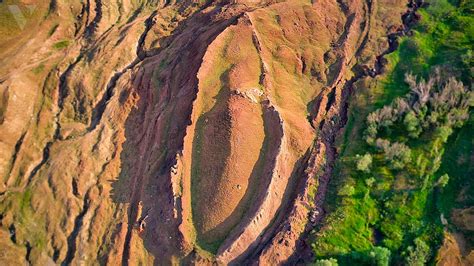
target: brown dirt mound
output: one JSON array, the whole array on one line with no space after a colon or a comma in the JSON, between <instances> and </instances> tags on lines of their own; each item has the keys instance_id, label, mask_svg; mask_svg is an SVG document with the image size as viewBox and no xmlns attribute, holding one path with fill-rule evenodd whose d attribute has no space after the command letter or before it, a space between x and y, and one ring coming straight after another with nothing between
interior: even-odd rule
<instances>
[{"instance_id":1,"label":"brown dirt mound","mask_svg":"<svg viewBox=\"0 0 474 266\"><path fill-rule=\"evenodd\" d=\"M196 132L193 164L197 164L192 175L194 220L201 240L210 243L224 238L235 225L239 222L252 199L259 179L257 161L262 148L264 135L261 106L239 96L231 96L227 105L222 108L218 107L200 117L196 127L202 127L202 132Z\"/></svg>"},{"instance_id":2,"label":"brown dirt mound","mask_svg":"<svg viewBox=\"0 0 474 266\"><path fill-rule=\"evenodd\" d=\"M191 168L191 185L193 218L197 232L198 241L209 244L222 241L241 219L251 202L259 179L257 161L263 147L264 131L259 92L259 59L252 41L252 31L244 22L236 26L232 26L222 33L208 49L198 76L200 80L198 98L195 103L194 110L196 117L196 125L194 133ZM250 92L258 92L254 96L244 97Z\"/></svg>"}]
</instances>

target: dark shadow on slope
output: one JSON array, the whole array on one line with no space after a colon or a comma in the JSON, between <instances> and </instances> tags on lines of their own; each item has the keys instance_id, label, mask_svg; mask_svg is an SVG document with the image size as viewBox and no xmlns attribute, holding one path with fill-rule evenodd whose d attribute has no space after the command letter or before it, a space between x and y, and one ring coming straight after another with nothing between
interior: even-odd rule
<instances>
[{"instance_id":1,"label":"dark shadow on slope","mask_svg":"<svg viewBox=\"0 0 474 266\"><path fill-rule=\"evenodd\" d=\"M210 242L208 240L213 238L223 230L225 226L224 222L217 226L205 232L202 223L207 217L201 213L206 209L206 206L213 204L214 195L216 191L209 193L214 189L218 190L220 180L225 174L228 159L231 153L231 115L229 109L229 104L230 92L228 84L228 69L220 76L221 84L221 88L218 94L215 98L215 104L209 111L199 117L196 123L193 142L191 169L191 199L193 219L197 232L197 238L203 248L211 252L215 252L212 247L215 242L221 242L217 239ZM230 215L227 220L233 216Z\"/></svg>"},{"instance_id":2,"label":"dark shadow on slope","mask_svg":"<svg viewBox=\"0 0 474 266\"><path fill-rule=\"evenodd\" d=\"M123 250L123 265L134 257L130 252L132 237L139 235L131 233L137 229L134 222L148 214L146 229L139 236L143 238L146 250L154 256L157 262L168 263L172 257L180 254L182 237L177 229L181 222L180 211L180 201L174 198L171 180L172 167L176 164L176 155L182 151L187 126L191 123L192 106L197 93L197 74L208 45L227 27L236 22L242 13L237 11L226 17L216 17L222 8L218 6L207 12L197 12L183 22L171 36L163 40L163 48L153 52L153 56L145 58L132 78L134 91L139 95L138 107L132 111L126 121L126 138L121 155L122 169L117 181L113 181L112 200L118 204L128 203L128 224L121 224L113 234L112 239L119 239L121 228L127 228ZM167 63L155 77L153 72L163 62ZM102 253L106 261L107 252ZM139 207L141 201L144 208ZM106 251L112 247L105 247Z\"/></svg>"}]
</instances>

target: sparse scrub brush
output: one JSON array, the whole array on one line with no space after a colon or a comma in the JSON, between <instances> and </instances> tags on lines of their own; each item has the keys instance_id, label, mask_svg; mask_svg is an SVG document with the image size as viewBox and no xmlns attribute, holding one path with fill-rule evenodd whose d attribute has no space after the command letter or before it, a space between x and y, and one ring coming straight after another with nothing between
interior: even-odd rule
<instances>
[{"instance_id":1,"label":"sparse scrub brush","mask_svg":"<svg viewBox=\"0 0 474 266\"><path fill-rule=\"evenodd\" d=\"M434 84L435 79L429 79L428 83L423 79L419 82L416 81L416 77L411 74L406 74L405 77L405 81L409 86L411 91L416 97L417 103L421 106L422 106L427 102L428 102L430 96L430 92Z\"/></svg>"},{"instance_id":2,"label":"sparse scrub brush","mask_svg":"<svg viewBox=\"0 0 474 266\"><path fill-rule=\"evenodd\" d=\"M380 149L380 150L384 150L388 149L388 148L390 145L390 141L389 141L385 139L378 138L375 142L376 147Z\"/></svg>"},{"instance_id":3,"label":"sparse scrub brush","mask_svg":"<svg viewBox=\"0 0 474 266\"><path fill-rule=\"evenodd\" d=\"M410 94L403 98L397 98L391 105L387 105L371 113L367 117L367 128L364 136L367 143L385 150L386 143L381 143L377 137L380 128L385 128L386 132L390 135L391 127L396 126L400 122L402 122L409 136L416 139L426 130L435 130L439 127L461 127L469 117L469 108L474 105L474 93L459 81L452 77L446 79L442 77L440 69L436 69L427 81L421 79L417 82L417 77L411 74L406 74L405 79L411 90ZM444 143L446 134L442 134ZM444 133L449 132L444 129Z\"/></svg>"},{"instance_id":4,"label":"sparse scrub brush","mask_svg":"<svg viewBox=\"0 0 474 266\"><path fill-rule=\"evenodd\" d=\"M414 242L415 246L411 246L407 248L406 257L406 265L411 266L424 266L427 261L428 261L430 254L430 249L428 245L422 240L418 238L414 240Z\"/></svg>"},{"instance_id":5,"label":"sparse scrub brush","mask_svg":"<svg viewBox=\"0 0 474 266\"><path fill-rule=\"evenodd\" d=\"M396 111L396 115L399 117L401 116L410 110L411 108L410 104L408 103L406 99L401 98L397 98L394 103L394 110Z\"/></svg>"}]
</instances>

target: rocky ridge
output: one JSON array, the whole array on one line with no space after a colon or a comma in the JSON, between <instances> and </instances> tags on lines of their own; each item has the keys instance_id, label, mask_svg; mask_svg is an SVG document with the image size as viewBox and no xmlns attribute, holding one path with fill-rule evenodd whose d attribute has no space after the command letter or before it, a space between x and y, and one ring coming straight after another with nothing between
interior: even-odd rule
<instances>
[{"instance_id":1,"label":"rocky ridge","mask_svg":"<svg viewBox=\"0 0 474 266\"><path fill-rule=\"evenodd\" d=\"M126 1L117 3L97 0L79 4L57 1L38 8L43 20L22 32L20 36L30 36L30 40L19 38L11 50L2 50L1 87L3 97L1 131L1 233L10 236L1 240L5 249L0 262L43 264L50 262L67 264L95 262L117 264L193 262L197 264L254 262L278 264L298 259L298 244L309 226L318 222L325 188L336 153L333 147L335 136L344 124L344 111L349 97L348 88L361 69L375 69L378 56L388 49L387 37L402 25L401 15L406 9L406 2L372 1L255 2L249 1L197 3L188 2ZM241 145L254 149L248 155Z\"/></svg>"}]
</instances>

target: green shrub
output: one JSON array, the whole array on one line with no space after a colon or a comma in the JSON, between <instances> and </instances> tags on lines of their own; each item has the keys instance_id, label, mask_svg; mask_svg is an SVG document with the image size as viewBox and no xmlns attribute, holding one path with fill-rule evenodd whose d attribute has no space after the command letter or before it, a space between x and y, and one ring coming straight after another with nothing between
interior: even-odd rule
<instances>
[{"instance_id":1,"label":"green shrub","mask_svg":"<svg viewBox=\"0 0 474 266\"><path fill-rule=\"evenodd\" d=\"M418 138L422 131L422 130L419 119L417 117L414 111L409 111L405 116L404 121L403 121L410 137L414 138Z\"/></svg>"},{"instance_id":2,"label":"green shrub","mask_svg":"<svg viewBox=\"0 0 474 266\"><path fill-rule=\"evenodd\" d=\"M452 134L453 130L449 127L447 126L437 127L435 133L438 138L444 143L447 141L448 137Z\"/></svg>"},{"instance_id":3,"label":"green shrub","mask_svg":"<svg viewBox=\"0 0 474 266\"><path fill-rule=\"evenodd\" d=\"M388 266L390 262L390 258L391 254L390 250L384 247L375 246L369 253L369 257L371 260L371 265L384 266Z\"/></svg>"},{"instance_id":4,"label":"green shrub","mask_svg":"<svg viewBox=\"0 0 474 266\"><path fill-rule=\"evenodd\" d=\"M406 257L406 264L409 266L424 266L427 261L428 261L430 254L430 249L428 245L422 240L418 238L414 240L414 242L415 246L411 246L407 248Z\"/></svg>"},{"instance_id":5,"label":"green shrub","mask_svg":"<svg viewBox=\"0 0 474 266\"><path fill-rule=\"evenodd\" d=\"M448 174L445 174L441 176L438 180L436 184L441 187L445 187L448 184L449 180L450 179Z\"/></svg>"},{"instance_id":6,"label":"green shrub","mask_svg":"<svg viewBox=\"0 0 474 266\"><path fill-rule=\"evenodd\" d=\"M314 266L338 266L338 263L336 259L332 258L328 259L317 260L314 264Z\"/></svg>"},{"instance_id":7,"label":"green shrub","mask_svg":"<svg viewBox=\"0 0 474 266\"><path fill-rule=\"evenodd\" d=\"M384 153L386 161L390 163L389 167L393 169L397 169L398 170L403 168L406 164L410 162L411 158L411 150L405 144L396 142L391 145L387 146L384 150Z\"/></svg>"},{"instance_id":8,"label":"green shrub","mask_svg":"<svg viewBox=\"0 0 474 266\"><path fill-rule=\"evenodd\" d=\"M365 172L370 172L370 168L372 164L372 157L370 154L366 153L365 155L361 156L358 157L357 165L357 169L360 171Z\"/></svg>"},{"instance_id":9,"label":"green shrub","mask_svg":"<svg viewBox=\"0 0 474 266\"><path fill-rule=\"evenodd\" d=\"M351 196L355 193L355 189L354 186L348 184L344 185L339 191L338 194L340 196Z\"/></svg>"},{"instance_id":10,"label":"green shrub","mask_svg":"<svg viewBox=\"0 0 474 266\"><path fill-rule=\"evenodd\" d=\"M61 50L67 48L69 45L69 41L67 40L61 40L63 41L56 42L53 46L53 48L57 50Z\"/></svg>"}]
</instances>

